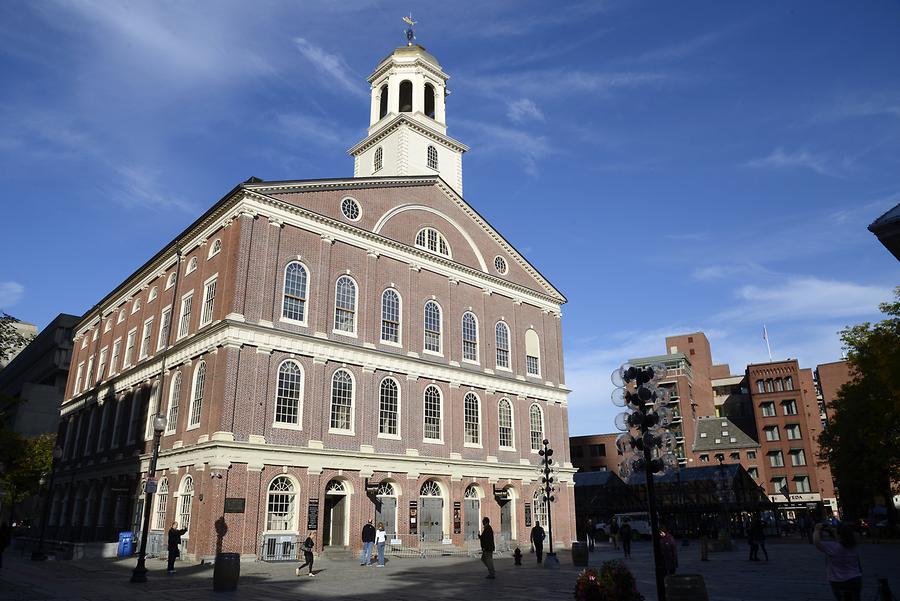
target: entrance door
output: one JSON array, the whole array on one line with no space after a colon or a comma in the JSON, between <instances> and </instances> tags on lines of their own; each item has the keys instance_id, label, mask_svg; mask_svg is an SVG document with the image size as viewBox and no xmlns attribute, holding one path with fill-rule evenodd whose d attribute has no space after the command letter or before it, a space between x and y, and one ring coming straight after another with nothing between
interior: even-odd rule
<instances>
[{"instance_id":1,"label":"entrance door","mask_svg":"<svg viewBox=\"0 0 900 601\"><path fill-rule=\"evenodd\" d=\"M512 537L512 501L507 500L501 503L501 509L500 530L501 538L510 541Z\"/></svg>"},{"instance_id":2,"label":"entrance door","mask_svg":"<svg viewBox=\"0 0 900 601\"><path fill-rule=\"evenodd\" d=\"M466 499L464 502L464 536L466 540L478 539L480 524L480 500L476 499Z\"/></svg>"},{"instance_id":3,"label":"entrance door","mask_svg":"<svg viewBox=\"0 0 900 601\"><path fill-rule=\"evenodd\" d=\"M346 495L327 495L325 503L325 518L323 526L323 544L327 546L343 546L347 544L346 527Z\"/></svg>"},{"instance_id":4,"label":"entrance door","mask_svg":"<svg viewBox=\"0 0 900 601\"><path fill-rule=\"evenodd\" d=\"M420 497L421 507L419 512L420 526L420 533L428 540L437 541L441 539L443 534L442 522L443 514L443 499L432 497Z\"/></svg>"},{"instance_id":5,"label":"entrance door","mask_svg":"<svg viewBox=\"0 0 900 601\"><path fill-rule=\"evenodd\" d=\"M379 523L384 523L385 532L389 537L397 533L396 526L396 515L397 501L396 497L379 496L376 501L375 526Z\"/></svg>"}]
</instances>

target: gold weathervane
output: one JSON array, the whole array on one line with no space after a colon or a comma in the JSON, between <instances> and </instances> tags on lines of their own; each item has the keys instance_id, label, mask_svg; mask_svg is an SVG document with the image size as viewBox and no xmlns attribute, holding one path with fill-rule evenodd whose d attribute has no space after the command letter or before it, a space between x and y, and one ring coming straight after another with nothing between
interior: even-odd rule
<instances>
[{"instance_id":1,"label":"gold weathervane","mask_svg":"<svg viewBox=\"0 0 900 601\"><path fill-rule=\"evenodd\" d=\"M407 44L412 47L414 39L416 39L413 27L417 24L410 13L409 15L402 18L403 21L409 26L406 30L405 35L406 33Z\"/></svg>"}]
</instances>

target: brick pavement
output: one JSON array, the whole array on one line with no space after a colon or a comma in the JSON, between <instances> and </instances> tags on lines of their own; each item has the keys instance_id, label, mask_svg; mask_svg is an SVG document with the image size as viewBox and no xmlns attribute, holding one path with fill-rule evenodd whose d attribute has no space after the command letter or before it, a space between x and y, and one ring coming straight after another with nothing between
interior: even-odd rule
<instances>
[{"instance_id":1,"label":"brick pavement","mask_svg":"<svg viewBox=\"0 0 900 601\"><path fill-rule=\"evenodd\" d=\"M35 563L7 551L0 577L0 601L95 601L148 600L197 601L211 599L237 599L253 601L304 600L370 601L374 598L388 598L394 601L495 599L499 601L570 599L578 569L572 566L568 552L561 553L562 567L556 572L535 567L533 556L526 554L523 567L515 567L511 558L497 559L497 580L485 580L485 569L477 559L442 558L432 559L393 559L385 569L360 567L356 563L316 560L316 578L293 576L294 564L243 563L238 593L213 593L211 565L180 565L176 576L166 576L162 560L148 560L150 582L138 586L127 582L136 560L110 561L104 560ZM831 600L831 595L824 579L824 559L812 546L797 542L769 542L770 562L746 562L746 545L729 552L711 554L711 562L700 563L696 542L679 549L679 573L702 573L712 601ZM860 547L865 572L864 601L875 600L875 578L888 577L896 596L900 591L900 544L865 544ZM656 600L649 543L636 543L628 564L638 577L639 589L649 601ZM600 545L590 560L591 566L622 556L607 545Z\"/></svg>"}]
</instances>

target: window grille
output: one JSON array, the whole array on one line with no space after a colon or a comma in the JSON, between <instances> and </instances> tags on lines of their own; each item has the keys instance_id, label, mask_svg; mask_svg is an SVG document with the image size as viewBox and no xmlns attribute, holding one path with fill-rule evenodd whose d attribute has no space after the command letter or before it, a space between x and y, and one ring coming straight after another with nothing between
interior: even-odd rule
<instances>
[{"instance_id":1,"label":"window grille","mask_svg":"<svg viewBox=\"0 0 900 601\"><path fill-rule=\"evenodd\" d=\"M182 338L187 335L190 323L192 308L192 300L193 294L190 294L182 299L181 315L177 338Z\"/></svg>"},{"instance_id":2,"label":"window grille","mask_svg":"<svg viewBox=\"0 0 900 601\"><path fill-rule=\"evenodd\" d=\"M189 426L194 426L199 424L203 399L205 381L206 363L201 361L195 373L194 384L194 392L191 404L191 408Z\"/></svg>"},{"instance_id":3,"label":"window grille","mask_svg":"<svg viewBox=\"0 0 900 601\"><path fill-rule=\"evenodd\" d=\"M471 361L478 361L477 336L477 321L474 315L470 312L463 313L462 323L463 359Z\"/></svg>"},{"instance_id":4,"label":"window grille","mask_svg":"<svg viewBox=\"0 0 900 601\"><path fill-rule=\"evenodd\" d=\"M185 476L182 485L181 495L179 501L179 514L177 520L181 529L190 529L191 518L192 500L194 492L194 485L191 476Z\"/></svg>"},{"instance_id":5,"label":"window grille","mask_svg":"<svg viewBox=\"0 0 900 601\"><path fill-rule=\"evenodd\" d=\"M534 450L540 450L542 447L542 442L544 437L543 432L543 417L540 409L536 404L531 406L530 411L531 443L531 448Z\"/></svg>"},{"instance_id":6,"label":"window grille","mask_svg":"<svg viewBox=\"0 0 900 601\"><path fill-rule=\"evenodd\" d=\"M465 442L472 444L480 444L480 422L479 399L475 394L470 392L465 395L464 402L464 422Z\"/></svg>"},{"instance_id":7,"label":"window grille","mask_svg":"<svg viewBox=\"0 0 900 601\"><path fill-rule=\"evenodd\" d=\"M376 172L382 169L383 163L383 151L382 147L378 147L375 151L374 156L374 161L373 172Z\"/></svg>"},{"instance_id":8,"label":"window grille","mask_svg":"<svg viewBox=\"0 0 900 601\"><path fill-rule=\"evenodd\" d=\"M379 434L398 435L398 386L395 380L391 378L386 378L381 382L380 389L379 420Z\"/></svg>"},{"instance_id":9,"label":"window grille","mask_svg":"<svg viewBox=\"0 0 900 601\"><path fill-rule=\"evenodd\" d=\"M351 431L352 426L353 381L351 376L346 370L337 370L334 374L332 380L332 396L330 420L330 428L338 430Z\"/></svg>"},{"instance_id":10,"label":"window grille","mask_svg":"<svg viewBox=\"0 0 900 601\"><path fill-rule=\"evenodd\" d=\"M156 495L156 513L154 523L154 530L166 530L166 515L168 496L168 480L163 478L159 483Z\"/></svg>"},{"instance_id":11,"label":"window grille","mask_svg":"<svg viewBox=\"0 0 900 601\"><path fill-rule=\"evenodd\" d=\"M169 407L167 422L167 430L172 431L176 429L177 424L180 401L182 386L182 374L179 370L174 376L170 390Z\"/></svg>"},{"instance_id":12,"label":"window grille","mask_svg":"<svg viewBox=\"0 0 900 601\"><path fill-rule=\"evenodd\" d=\"M424 228L417 233L416 240L416 246L427 250L431 252L440 254L446 256L450 256L449 246L442 234L432 228Z\"/></svg>"},{"instance_id":13,"label":"window grille","mask_svg":"<svg viewBox=\"0 0 900 601\"><path fill-rule=\"evenodd\" d=\"M351 333L355 332L356 285L352 279L346 276L341 276L336 283L335 308L335 314L334 329L338 331Z\"/></svg>"},{"instance_id":14,"label":"window grille","mask_svg":"<svg viewBox=\"0 0 900 601\"><path fill-rule=\"evenodd\" d=\"M294 531L295 497L296 497L293 483L289 478L282 476L274 479L269 488L267 502L267 531Z\"/></svg>"},{"instance_id":15,"label":"window grille","mask_svg":"<svg viewBox=\"0 0 900 601\"><path fill-rule=\"evenodd\" d=\"M208 324L212 321L215 296L217 283L215 279L206 284L204 294L204 300L203 309L201 313L201 326Z\"/></svg>"},{"instance_id":16,"label":"window grille","mask_svg":"<svg viewBox=\"0 0 900 601\"><path fill-rule=\"evenodd\" d=\"M381 340L386 342L399 343L400 319L400 298L397 292L392 289L387 289L383 292L382 299L382 317Z\"/></svg>"},{"instance_id":17,"label":"window grille","mask_svg":"<svg viewBox=\"0 0 900 601\"><path fill-rule=\"evenodd\" d=\"M473 485L469 485L465 490L464 497L466 499L471 499L475 500L480 499L477 487Z\"/></svg>"},{"instance_id":18,"label":"window grille","mask_svg":"<svg viewBox=\"0 0 900 601\"><path fill-rule=\"evenodd\" d=\"M424 396L424 438L432 440L441 440L441 394L438 388L434 386L429 386L425 389Z\"/></svg>"},{"instance_id":19,"label":"window grille","mask_svg":"<svg viewBox=\"0 0 900 601\"><path fill-rule=\"evenodd\" d=\"M298 364L293 361L285 361L280 367L278 376L274 422L280 424L298 425L302 385L302 373Z\"/></svg>"},{"instance_id":20,"label":"window grille","mask_svg":"<svg viewBox=\"0 0 900 601\"><path fill-rule=\"evenodd\" d=\"M438 170L438 154L436 148L433 146L429 145L427 149L427 164L430 169Z\"/></svg>"},{"instance_id":21,"label":"window grille","mask_svg":"<svg viewBox=\"0 0 900 601\"><path fill-rule=\"evenodd\" d=\"M498 415L499 431L499 443L501 447L513 447L513 424L511 402L507 399L501 399L499 405Z\"/></svg>"},{"instance_id":22,"label":"window grille","mask_svg":"<svg viewBox=\"0 0 900 601\"><path fill-rule=\"evenodd\" d=\"M422 486L420 492L420 496L425 497L442 497L440 487L436 482L432 480L427 480Z\"/></svg>"},{"instance_id":23,"label":"window grille","mask_svg":"<svg viewBox=\"0 0 900 601\"><path fill-rule=\"evenodd\" d=\"M440 353L441 351L441 310L437 303L433 301L429 301L425 304L424 311L424 344L425 350Z\"/></svg>"},{"instance_id":24,"label":"window grille","mask_svg":"<svg viewBox=\"0 0 900 601\"><path fill-rule=\"evenodd\" d=\"M301 322L305 321L305 305L307 294L307 271L300 263L292 262L286 267L285 272L283 302L283 317Z\"/></svg>"}]
</instances>

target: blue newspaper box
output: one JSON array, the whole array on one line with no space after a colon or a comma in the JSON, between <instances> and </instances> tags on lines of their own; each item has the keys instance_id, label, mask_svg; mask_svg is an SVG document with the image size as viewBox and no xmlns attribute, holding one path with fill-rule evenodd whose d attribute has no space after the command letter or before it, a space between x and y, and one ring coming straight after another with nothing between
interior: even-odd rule
<instances>
[{"instance_id":1,"label":"blue newspaper box","mask_svg":"<svg viewBox=\"0 0 900 601\"><path fill-rule=\"evenodd\" d=\"M126 532L120 532L119 534L117 554L118 557L128 557L132 555L133 551L133 532L128 531Z\"/></svg>"}]
</instances>

